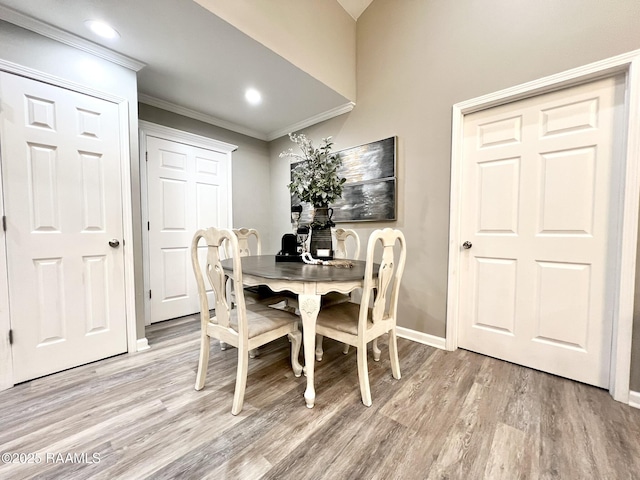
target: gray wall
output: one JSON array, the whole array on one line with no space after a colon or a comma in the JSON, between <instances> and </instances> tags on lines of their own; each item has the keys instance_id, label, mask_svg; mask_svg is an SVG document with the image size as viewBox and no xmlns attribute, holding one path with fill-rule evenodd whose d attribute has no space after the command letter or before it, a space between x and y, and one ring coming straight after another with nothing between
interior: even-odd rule
<instances>
[{"instance_id":1,"label":"gray wall","mask_svg":"<svg viewBox=\"0 0 640 480\"><path fill-rule=\"evenodd\" d=\"M451 107L455 103L640 48L640 0L485 0L481 2L476 0L375 0L357 21L357 97L355 109L350 113L304 130L314 140L332 134L338 149L378 140L393 135L398 135L399 216L395 226L403 229L407 239L409 260L405 273L399 316L401 326L441 337L445 336L447 279L451 134ZM284 137L271 143L272 191L275 206L273 223L284 228L288 203L285 186L288 180L288 168L277 154L291 145ZM640 392L640 320L636 319L631 388ZM352 224L365 237L375 225Z\"/></svg>"}]
</instances>

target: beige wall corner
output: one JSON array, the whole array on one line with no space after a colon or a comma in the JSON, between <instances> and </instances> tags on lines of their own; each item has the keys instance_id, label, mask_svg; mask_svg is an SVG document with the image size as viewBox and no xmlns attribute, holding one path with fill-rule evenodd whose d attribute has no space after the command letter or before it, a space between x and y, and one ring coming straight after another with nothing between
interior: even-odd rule
<instances>
[{"instance_id":1,"label":"beige wall corner","mask_svg":"<svg viewBox=\"0 0 640 480\"><path fill-rule=\"evenodd\" d=\"M578 0L526 2L461 0L450 2L375 0L357 20L357 48L358 103L352 112L304 129L304 133L314 141L332 135L337 150L379 140L392 135L397 136L397 175L398 221L391 223L356 223L343 225L357 230L361 238L367 238L373 228L392 226L402 229L406 237L409 258L404 274L398 313L400 327L437 337L445 337L449 237L452 106L456 103L640 48L640 30L636 26L640 13L640 0L608 2ZM284 136L271 142L271 185L274 229L284 233L289 226L288 165L277 155L292 144ZM640 392L640 290L638 286L631 371L631 389Z\"/></svg>"},{"instance_id":2,"label":"beige wall corner","mask_svg":"<svg viewBox=\"0 0 640 480\"><path fill-rule=\"evenodd\" d=\"M200 5L237 28L244 33L262 44L351 101L356 102L356 22L341 6L337 1L302 2L298 0L235 0L231 2L227 0L194 0Z\"/></svg>"}]
</instances>

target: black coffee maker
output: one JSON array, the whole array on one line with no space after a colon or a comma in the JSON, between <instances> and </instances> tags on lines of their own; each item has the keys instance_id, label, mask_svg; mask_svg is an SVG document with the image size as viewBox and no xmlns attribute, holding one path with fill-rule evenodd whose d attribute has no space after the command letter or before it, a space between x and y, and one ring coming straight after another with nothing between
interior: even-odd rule
<instances>
[{"instance_id":1,"label":"black coffee maker","mask_svg":"<svg viewBox=\"0 0 640 480\"><path fill-rule=\"evenodd\" d=\"M293 229L296 234L288 233L283 236L281 242L281 249L276 256L276 261L300 262L302 261L301 254L305 251L306 245L306 240L309 235L309 226L300 226L299 221L302 211L302 205L293 205L291 208L291 218Z\"/></svg>"},{"instance_id":2,"label":"black coffee maker","mask_svg":"<svg viewBox=\"0 0 640 480\"><path fill-rule=\"evenodd\" d=\"M298 246L297 235L288 233L283 236L281 242L281 249L276 256L276 261L281 262L295 262L302 261L301 254Z\"/></svg>"}]
</instances>

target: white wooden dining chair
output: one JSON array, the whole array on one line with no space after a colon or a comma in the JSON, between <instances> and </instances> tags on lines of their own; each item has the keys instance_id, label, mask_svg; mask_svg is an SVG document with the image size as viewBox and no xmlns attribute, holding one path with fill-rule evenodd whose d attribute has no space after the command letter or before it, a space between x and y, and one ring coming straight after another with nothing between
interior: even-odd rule
<instances>
[{"instance_id":1,"label":"white wooden dining chair","mask_svg":"<svg viewBox=\"0 0 640 480\"><path fill-rule=\"evenodd\" d=\"M240 253L237 236L229 229L208 228L196 232L192 240L191 253L192 264L197 283L200 303L201 337L199 361L195 385L195 390L201 390L205 384L210 351L210 337L233 346L238 349L238 364L232 410L232 415L237 415L242 410L248 371L249 351L286 335L291 343L291 362L294 375L299 378L303 369L298 360L301 344L301 333L299 329L299 316L284 310L274 309L263 303L246 304L242 287L237 289L235 297L236 305L233 309L226 290L226 276L221 264L223 244L229 249L233 259L233 273L231 277L236 285L243 285ZM213 289L215 300L215 313L211 317L204 276L205 275ZM197 250L201 238L205 241L207 248L206 260L203 273Z\"/></svg>"},{"instance_id":2,"label":"white wooden dining chair","mask_svg":"<svg viewBox=\"0 0 640 480\"><path fill-rule=\"evenodd\" d=\"M257 255L261 255L261 242L259 232L253 228L239 228L232 230L238 240L239 253L240 257L249 256L253 254ZM245 303L254 303L261 300L260 295L253 289L251 290L245 289ZM233 305L235 303L234 294L233 281L229 281L227 287ZM228 259L233 256L232 252L226 252L226 248L225 251ZM250 243L254 245L253 253Z\"/></svg>"},{"instance_id":3,"label":"white wooden dining chair","mask_svg":"<svg viewBox=\"0 0 640 480\"><path fill-rule=\"evenodd\" d=\"M240 228L232 230L235 234L238 241L240 257L262 254L261 239L258 231L253 228ZM275 304L287 298L284 294L273 292L266 288L256 287L245 288L245 302L249 303L256 302L265 302L271 304Z\"/></svg>"},{"instance_id":4,"label":"white wooden dining chair","mask_svg":"<svg viewBox=\"0 0 640 480\"><path fill-rule=\"evenodd\" d=\"M337 228L331 230L335 240L334 258L339 259L359 259L361 244L358 234L354 230L350 229ZM321 308L326 308L339 303L347 302L351 300L351 296L336 292L330 292L322 297ZM317 361L321 361L323 356L323 336L318 334L316 338L315 356ZM344 344L343 353L347 354L349 350L349 344ZM348 243L353 245L353 248L349 248ZM352 241L348 241L351 237ZM377 350L377 342L375 347Z\"/></svg>"},{"instance_id":5,"label":"white wooden dining chair","mask_svg":"<svg viewBox=\"0 0 640 480\"><path fill-rule=\"evenodd\" d=\"M242 257L253 255L261 255L262 250L260 234L255 228L242 228L232 229L238 241L238 248L239 256ZM264 287L244 287L245 304L254 303L266 303L270 305L278 303L286 299L285 295L275 293ZM232 308L235 304L235 291L233 279L227 282L227 294L231 301ZM250 351L250 358L255 358L260 352L256 349ZM225 247L224 252L226 258L230 258L234 255ZM221 349L226 350L226 344L221 341Z\"/></svg>"},{"instance_id":6,"label":"white wooden dining chair","mask_svg":"<svg viewBox=\"0 0 640 480\"><path fill-rule=\"evenodd\" d=\"M401 378L397 347L396 330L396 321L399 290L406 259L406 245L403 233L398 229L384 228L386 229L373 231L368 241L363 291L360 305L350 302L341 303L320 310L317 320L316 333L356 347L357 355L358 372L362 402L367 406L371 406L372 402L369 382L367 360L367 343L388 333L388 346L393 377L397 379ZM381 247L381 258L377 271L378 275L374 278L374 254ZM371 300L373 307L369 307Z\"/></svg>"},{"instance_id":7,"label":"white wooden dining chair","mask_svg":"<svg viewBox=\"0 0 640 480\"><path fill-rule=\"evenodd\" d=\"M354 230L350 229L337 228L332 231L335 241L334 258L341 259L349 258L352 259L358 259L360 253L361 243L358 235ZM353 239L354 248L352 249L348 248L348 242L349 238Z\"/></svg>"},{"instance_id":8,"label":"white wooden dining chair","mask_svg":"<svg viewBox=\"0 0 640 480\"><path fill-rule=\"evenodd\" d=\"M259 233L255 228L239 228L233 230L238 240L239 252L240 256L261 255L261 241ZM252 236L255 249L251 248L250 244Z\"/></svg>"}]
</instances>

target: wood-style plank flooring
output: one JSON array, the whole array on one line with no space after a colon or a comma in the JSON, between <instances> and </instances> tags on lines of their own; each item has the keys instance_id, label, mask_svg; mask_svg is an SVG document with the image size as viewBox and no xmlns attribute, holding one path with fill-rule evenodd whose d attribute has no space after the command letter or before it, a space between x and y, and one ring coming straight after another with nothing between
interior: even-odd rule
<instances>
[{"instance_id":1,"label":"wood-style plank flooring","mask_svg":"<svg viewBox=\"0 0 640 480\"><path fill-rule=\"evenodd\" d=\"M344 357L340 345L325 338L325 359L316 365L316 407L308 410L303 401L305 378L294 378L288 361L289 343L284 339L264 347L259 358L251 360L244 410L237 418L230 414L235 377L236 350L223 351L213 342L206 388L199 392L193 390L199 343L198 322L188 317L154 325L146 332L152 350L111 358L19 385L0 394L0 453L34 454L21 459L41 462L0 464L0 479L44 478L49 479L333 479L640 479L640 411L614 401L606 391L462 350L449 353L399 338L402 380L392 379L386 344L381 341L382 361L369 363L373 407L361 405L354 349Z\"/></svg>"}]
</instances>

